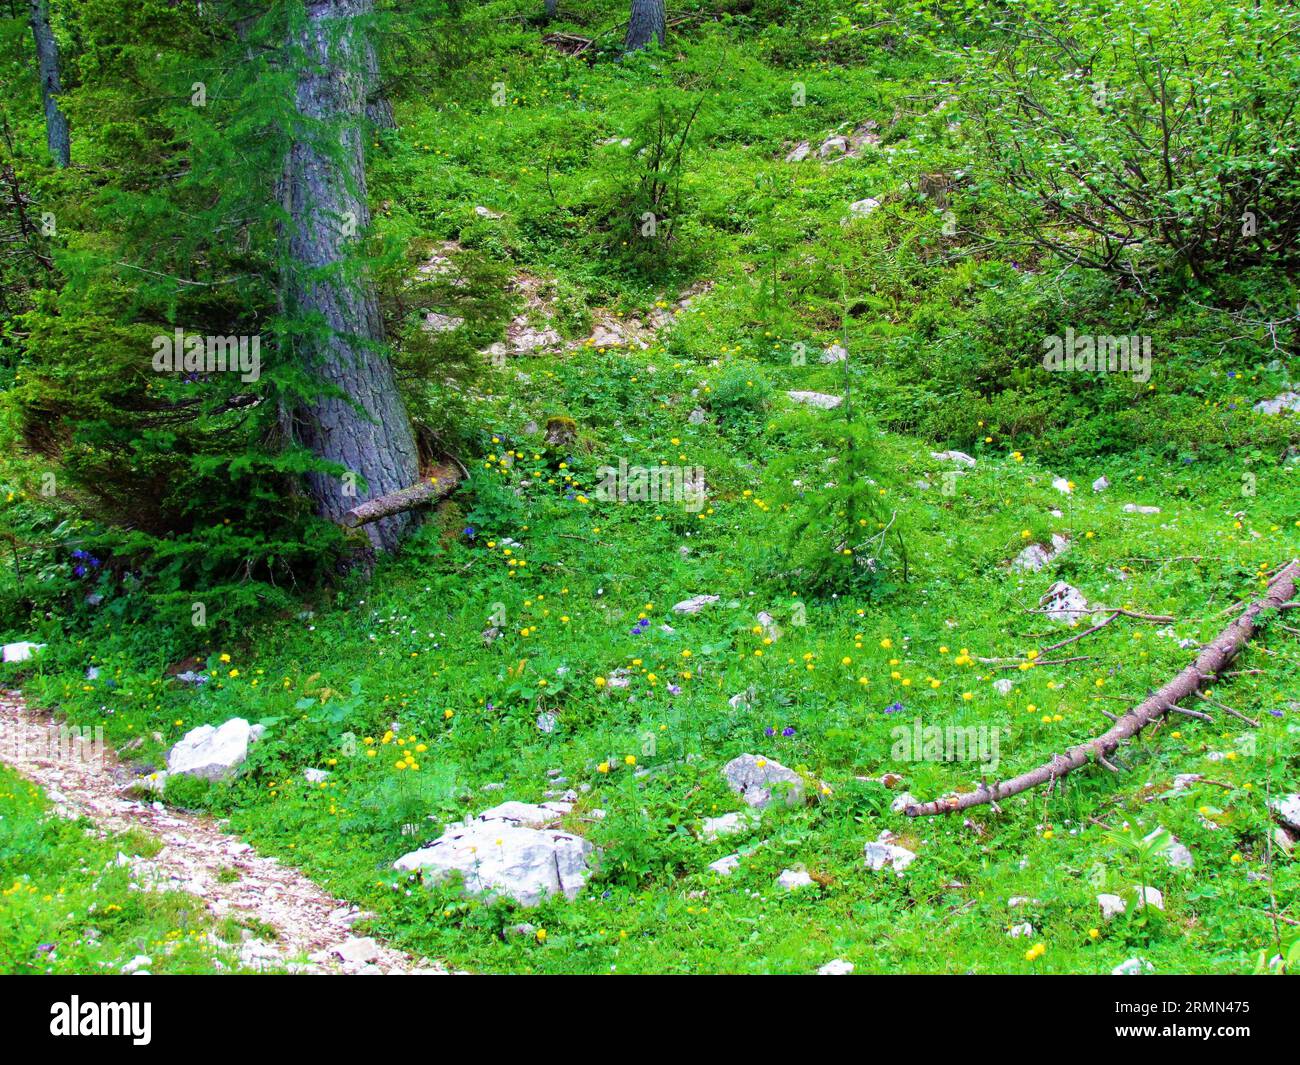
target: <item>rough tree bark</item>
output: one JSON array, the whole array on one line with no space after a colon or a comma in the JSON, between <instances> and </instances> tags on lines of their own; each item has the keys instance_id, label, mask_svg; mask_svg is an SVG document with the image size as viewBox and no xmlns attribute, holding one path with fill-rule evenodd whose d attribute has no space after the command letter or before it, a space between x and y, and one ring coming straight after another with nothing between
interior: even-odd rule
<instances>
[{"instance_id":1,"label":"rough tree bark","mask_svg":"<svg viewBox=\"0 0 1300 1065\"><path fill-rule=\"evenodd\" d=\"M665 0L632 0L630 18L625 39L625 51L635 51L648 46L653 38L662 47L665 36Z\"/></svg>"},{"instance_id":2,"label":"rough tree bark","mask_svg":"<svg viewBox=\"0 0 1300 1065\"><path fill-rule=\"evenodd\" d=\"M365 487L349 478L315 472L307 477L308 489L320 514L337 522L360 502L412 486L419 477L417 444L391 368L381 349L383 330L373 284L365 277L342 277L340 267L349 257L348 243L369 226L364 165L365 109L370 70L364 27L372 8L371 0L329 0L306 3L307 22L294 43L304 59L297 79L296 105L305 122L295 132L286 167L286 199L291 219L285 298L289 307L324 324L329 335L305 343L304 363L323 383L339 388L343 397L323 396L291 417L292 434L319 457L336 462L364 479ZM381 551L394 549L411 518L402 512L365 526L371 541Z\"/></svg>"},{"instance_id":3,"label":"rough tree bark","mask_svg":"<svg viewBox=\"0 0 1300 1065\"><path fill-rule=\"evenodd\" d=\"M544 21L548 22L553 19L557 11L558 4L558 0L545 0L544 7Z\"/></svg>"},{"instance_id":4,"label":"rough tree bark","mask_svg":"<svg viewBox=\"0 0 1300 1065\"><path fill-rule=\"evenodd\" d=\"M1153 694L1125 714L1105 734L1078 745L1031 771L992 786L982 785L977 790L905 807L908 817L927 816L957 812L977 805L996 802L1061 777L1093 760L1109 767L1108 758L1122 742L1135 736L1145 727L1177 707L1179 701L1199 692L1202 685L1212 682L1240 652L1254 632L1257 617L1264 610L1277 610L1292 601L1300 578L1300 560L1292 560L1269 583L1266 596L1252 603L1197 656L1196 660Z\"/></svg>"},{"instance_id":5,"label":"rough tree bark","mask_svg":"<svg viewBox=\"0 0 1300 1065\"><path fill-rule=\"evenodd\" d=\"M44 108L49 151L60 167L70 166L70 138L67 118L58 105L58 96L62 91L58 51L50 22L48 0L29 0L30 24L34 36L42 98Z\"/></svg>"}]
</instances>

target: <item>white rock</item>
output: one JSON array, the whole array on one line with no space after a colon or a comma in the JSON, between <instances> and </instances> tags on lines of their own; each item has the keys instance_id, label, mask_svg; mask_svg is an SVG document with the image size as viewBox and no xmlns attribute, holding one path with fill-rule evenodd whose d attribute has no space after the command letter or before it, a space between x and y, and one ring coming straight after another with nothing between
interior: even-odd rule
<instances>
[{"instance_id":1,"label":"white rock","mask_svg":"<svg viewBox=\"0 0 1300 1065\"><path fill-rule=\"evenodd\" d=\"M1094 608L1090 606L1083 594L1076 588L1063 581L1059 581L1054 583L1040 599L1039 604L1044 610L1045 615L1051 620L1065 622L1074 622L1083 620L1094 612Z\"/></svg>"},{"instance_id":2,"label":"white rock","mask_svg":"<svg viewBox=\"0 0 1300 1065\"><path fill-rule=\"evenodd\" d=\"M1133 889L1133 894L1137 908L1141 909L1148 905L1162 911L1164 910L1164 901L1162 893L1154 887L1136 885Z\"/></svg>"},{"instance_id":3,"label":"white rock","mask_svg":"<svg viewBox=\"0 0 1300 1065\"><path fill-rule=\"evenodd\" d=\"M1287 828L1293 832L1300 832L1300 794L1289 794L1269 801L1268 805L1278 820Z\"/></svg>"},{"instance_id":4,"label":"white rock","mask_svg":"<svg viewBox=\"0 0 1300 1065\"><path fill-rule=\"evenodd\" d=\"M1279 415L1285 411L1300 412L1300 394L1292 391L1283 393L1272 399L1258 401L1253 408L1256 412L1272 415Z\"/></svg>"},{"instance_id":5,"label":"white rock","mask_svg":"<svg viewBox=\"0 0 1300 1065\"><path fill-rule=\"evenodd\" d=\"M1041 900L1025 896L1014 896L1009 898L1007 904L1009 908L1017 908L1028 905L1032 905L1036 906L1041 905Z\"/></svg>"},{"instance_id":6,"label":"white rock","mask_svg":"<svg viewBox=\"0 0 1300 1065\"><path fill-rule=\"evenodd\" d=\"M1097 901L1100 906L1104 920L1110 920L1121 915L1126 911L1126 904L1123 898L1115 894L1106 893L1097 895Z\"/></svg>"},{"instance_id":7,"label":"white rock","mask_svg":"<svg viewBox=\"0 0 1300 1065\"><path fill-rule=\"evenodd\" d=\"M818 975L846 975L851 974L854 970L854 964L842 959L836 959L827 963L818 969Z\"/></svg>"},{"instance_id":8,"label":"white rock","mask_svg":"<svg viewBox=\"0 0 1300 1065\"><path fill-rule=\"evenodd\" d=\"M818 156L823 159L829 157L846 153L848 149L848 142L846 138L842 136L831 136L818 148Z\"/></svg>"},{"instance_id":9,"label":"white rock","mask_svg":"<svg viewBox=\"0 0 1300 1065\"><path fill-rule=\"evenodd\" d=\"M865 864L869 870L877 872L888 866L896 873L901 875L906 868L915 860L916 854L905 848L882 839L874 842L869 842L864 845ZM882 836L889 835L885 832Z\"/></svg>"},{"instance_id":10,"label":"white rock","mask_svg":"<svg viewBox=\"0 0 1300 1065\"><path fill-rule=\"evenodd\" d=\"M818 361L823 364L835 364L843 362L847 359L848 353L843 347L838 344L833 344L824 350Z\"/></svg>"},{"instance_id":11,"label":"white rock","mask_svg":"<svg viewBox=\"0 0 1300 1065\"><path fill-rule=\"evenodd\" d=\"M1154 972L1153 965L1141 958L1131 958L1112 969L1111 975L1139 975Z\"/></svg>"},{"instance_id":12,"label":"white rock","mask_svg":"<svg viewBox=\"0 0 1300 1065\"><path fill-rule=\"evenodd\" d=\"M1168 864L1174 867L1190 868L1194 866L1194 859L1190 850L1174 836L1170 834L1169 843L1160 854ZM1146 836L1144 842L1149 842L1162 830L1158 827Z\"/></svg>"},{"instance_id":13,"label":"white rock","mask_svg":"<svg viewBox=\"0 0 1300 1065\"><path fill-rule=\"evenodd\" d=\"M1060 534L1052 534L1050 548L1040 544L1031 544L1022 550L1018 556L1012 561L1011 568L1017 571L1037 572L1064 552L1069 546L1069 540Z\"/></svg>"},{"instance_id":14,"label":"white rock","mask_svg":"<svg viewBox=\"0 0 1300 1065\"><path fill-rule=\"evenodd\" d=\"M1057 477L1052 480L1052 485L1055 489L1064 494L1072 494L1073 490L1068 479Z\"/></svg>"},{"instance_id":15,"label":"white rock","mask_svg":"<svg viewBox=\"0 0 1300 1065\"><path fill-rule=\"evenodd\" d=\"M27 661L47 646L46 644L40 644L28 641L3 644L3 653L2 660L6 663L17 663Z\"/></svg>"},{"instance_id":16,"label":"white rock","mask_svg":"<svg viewBox=\"0 0 1300 1065\"><path fill-rule=\"evenodd\" d=\"M835 409L843 403L843 397L811 391L801 391L795 390L786 392L787 397L793 402L816 407L820 409Z\"/></svg>"},{"instance_id":17,"label":"white rock","mask_svg":"<svg viewBox=\"0 0 1300 1065\"><path fill-rule=\"evenodd\" d=\"M794 163L801 162L808 158L811 153L811 146L808 140L800 143L788 153L784 160L788 163Z\"/></svg>"},{"instance_id":18,"label":"white rock","mask_svg":"<svg viewBox=\"0 0 1300 1065\"><path fill-rule=\"evenodd\" d=\"M727 814L716 818L708 818L703 821L701 828L702 838L706 841L712 841L722 836L741 834L752 831L758 824L759 819L752 810Z\"/></svg>"},{"instance_id":19,"label":"white rock","mask_svg":"<svg viewBox=\"0 0 1300 1065\"><path fill-rule=\"evenodd\" d=\"M891 812L898 814L903 813L908 806L916 804L917 800L910 792L904 791L891 803Z\"/></svg>"},{"instance_id":20,"label":"white rock","mask_svg":"<svg viewBox=\"0 0 1300 1065\"><path fill-rule=\"evenodd\" d=\"M993 681L993 687L1003 696L1010 694L1014 687L1014 682L1006 678L1003 678Z\"/></svg>"},{"instance_id":21,"label":"white rock","mask_svg":"<svg viewBox=\"0 0 1300 1065\"><path fill-rule=\"evenodd\" d=\"M682 615L694 615L700 613L705 606L718 602L721 598L716 595L698 595L674 605L673 612Z\"/></svg>"},{"instance_id":22,"label":"white rock","mask_svg":"<svg viewBox=\"0 0 1300 1065\"><path fill-rule=\"evenodd\" d=\"M1092 485L1092 490L1099 493L1106 490L1110 487L1110 483L1104 475L1095 480Z\"/></svg>"},{"instance_id":23,"label":"white rock","mask_svg":"<svg viewBox=\"0 0 1300 1065\"><path fill-rule=\"evenodd\" d=\"M940 461L949 461L954 462L960 465L974 468L977 464L976 459L965 453L955 450L949 450L940 452L931 452L931 457Z\"/></svg>"},{"instance_id":24,"label":"white rock","mask_svg":"<svg viewBox=\"0 0 1300 1065\"><path fill-rule=\"evenodd\" d=\"M556 823L573 809L571 804L566 802L550 802L535 804L516 801L507 801L482 812L471 820L483 823L490 822L502 822L526 827L539 828Z\"/></svg>"},{"instance_id":25,"label":"white rock","mask_svg":"<svg viewBox=\"0 0 1300 1065\"><path fill-rule=\"evenodd\" d=\"M317 768L306 768L303 773L304 777L309 783L318 784L325 782L330 775L329 771Z\"/></svg>"},{"instance_id":26,"label":"white rock","mask_svg":"<svg viewBox=\"0 0 1300 1065\"><path fill-rule=\"evenodd\" d=\"M232 718L217 728L210 725L201 726L190 731L172 748L167 757L167 770L171 776L188 776L213 781L229 779L246 758L249 745L259 736L244 718Z\"/></svg>"},{"instance_id":27,"label":"white rock","mask_svg":"<svg viewBox=\"0 0 1300 1065\"><path fill-rule=\"evenodd\" d=\"M379 958L379 946L372 937L348 937L344 942L332 948L333 953L346 963L359 965L371 963Z\"/></svg>"},{"instance_id":28,"label":"white rock","mask_svg":"<svg viewBox=\"0 0 1300 1065\"><path fill-rule=\"evenodd\" d=\"M802 801L804 793L804 783L797 773L772 760L746 753L727 763L722 772L731 790L741 795L745 802L752 807L762 809L771 803L775 795L783 796L787 805L795 805Z\"/></svg>"},{"instance_id":29,"label":"white rock","mask_svg":"<svg viewBox=\"0 0 1300 1065\"><path fill-rule=\"evenodd\" d=\"M809 874L802 870L783 870L777 879L777 885L786 890L794 890L799 888L811 886L815 883Z\"/></svg>"},{"instance_id":30,"label":"white rock","mask_svg":"<svg viewBox=\"0 0 1300 1065\"><path fill-rule=\"evenodd\" d=\"M719 875L724 876L730 876L733 871L739 866L740 858L740 854L730 854L709 864L708 868Z\"/></svg>"},{"instance_id":31,"label":"white rock","mask_svg":"<svg viewBox=\"0 0 1300 1065\"><path fill-rule=\"evenodd\" d=\"M1035 933L1033 925L1027 921L1013 926L1008 930L1008 935L1013 938L1033 937Z\"/></svg>"},{"instance_id":32,"label":"white rock","mask_svg":"<svg viewBox=\"0 0 1300 1065\"><path fill-rule=\"evenodd\" d=\"M495 212L484 206L479 205L474 208L474 213L481 218L490 219L498 219L503 216L499 213Z\"/></svg>"},{"instance_id":33,"label":"white rock","mask_svg":"<svg viewBox=\"0 0 1300 1065\"><path fill-rule=\"evenodd\" d=\"M865 198L849 205L850 214L856 217L866 217L880 207L880 201L873 198Z\"/></svg>"},{"instance_id":34,"label":"white rock","mask_svg":"<svg viewBox=\"0 0 1300 1065\"><path fill-rule=\"evenodd\" d=\"M1162 513L1159 507L1140 505L1130 503L1124 505L1122 509L1126 513L1150 515Z\"/></svg>"},{"instance_id":35,"label":"white rock","mask_svg":"<svg viewBox=\"0 0 1300 1065\"><path fill-rule=\"evenodd\" d=\"M133 974L152 965L152 958L142 954L134 957L122 966L119 970L121 974Z\"/></svg>"},{"instance_id":36,"label":"white rock","mask_svg":"<svg viewBox=\"0 0 1300 1065\"><path fill-rule=\"evenodd\" d=\"M556 830L539 830L496 820L449 827L438 840L426 847L404 855L393 864L395 869L411 871L422 870L427 879L440 880L459 872L469 893L490 896L505 895L525 906L534 906L555 893L574 899L590 874L589 860L595 849L586 839Z\"/></svg>"}]
</instances>

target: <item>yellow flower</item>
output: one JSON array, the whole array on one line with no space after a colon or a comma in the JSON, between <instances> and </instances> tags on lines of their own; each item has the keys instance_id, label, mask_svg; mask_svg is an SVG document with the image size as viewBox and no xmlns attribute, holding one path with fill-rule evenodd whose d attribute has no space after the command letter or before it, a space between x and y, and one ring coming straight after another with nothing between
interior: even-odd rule
<instances>
[{"instance_id":1,"label":"yellow flower","mask_svg":"<svg viewBox=\"0 0 1300 1065\"><path fill-rule=\"evenodd\" d=\"M596 688L603 688L607 683L606 679L602 676L597 676L594 681Z\"/></svg>"},{"instance_id":2,"label":"yellow flower","mask_svg":"<svg viewBox=\"0 0 1300 1065\"><path fill-rule=\"evenodd\" d=\"M231 656L227 653L222 653L219 657L219 661L224 664L225 663L229 663L231 660Z\"/></svg>"},{"instance_id":3,"label":"yellow flower","mask_svg":"<svg viewBox=\"0 0 1300 1065\"><path fill-rule=\"evenodd\" d=\"M880 641L880 647L884 649L889 649L893 646L891 638L885 638Z\"/></svg>"},{"instance_id":4,"label":"yellow flower","mask_svg":"<svg viewBox=\"0 0 1300 1065\"><path fill-rule=\"evenodd\" d=\"M602 761L597 767L597 771L602 774L607 774L610 770L610 763L607 761Z\"/></svg>"},{"instance_id":5,"label":"yellow flower","mask_svg":"<svg viewBox=\"0 0 1300 1065\"><path fill-rule=\"evenodd\" d=\"M624 759L625 764L629 766L635 766L637 762L636 756L628 754Z\"/></svg>"}]
</instances>

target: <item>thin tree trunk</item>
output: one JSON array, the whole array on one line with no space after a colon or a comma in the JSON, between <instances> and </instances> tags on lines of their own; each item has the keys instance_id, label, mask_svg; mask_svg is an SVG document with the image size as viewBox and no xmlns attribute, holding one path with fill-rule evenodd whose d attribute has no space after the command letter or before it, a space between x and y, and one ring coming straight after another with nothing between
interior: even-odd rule
<instances>
[{"instance_id":1,"label":"thin tree trunk","mask_svg":"<svg viewBox=\"0 0 1300 1065\"><path fill-rule=\"evenodd\" d=\"M1291 560L1270 582L1266 596L1252 603L1217 637L1202 649L1195 661L1157 691L1124 715L1105 734L1071 748L1035 769L1003 782L981 786L974 791L907 806L905 812L908 817L929 816L957 812L977 805L996 802L1058 778L1093 761L1109 767L1109 757L1122 742L1135 736L1145 727L1177 707L1179 701L1198 692L1203 685L1213 682L1239 654L1254 633L1257 617L1264 610L1279 610L1294 597L1300 578L1300 560Z\"/></svg>"},{"instance_id":2,"label":"thin tree trunk","mask_svg":"<svg viewBox=\"0 0 1300 1065\"><path fill-rule=\"evenodd\" d=\"M60 167L70 166L70 139L68 121L58 104L58 96L62 91L57 46L50 23L48 0L29 0L30 24L34 36L42 98L45 115L49 151Z\"/></svg>"},{"instance_id":3,"label":"thin tree trunk","mask_svg":"<svg viewBox=\"0 0 1300 1065\"><path fill-rule=\"evenodd\" d=\"M625 51L634 51L648 46L652 39L656 40L661 47L664 43L665 31L665 0L632 0L630 18L625 39Z\"/></svg>"},{"instance_id":4,"label":"thin tree trunk","mask_svg":"<svg viewBox=\"0 0 1300 1065\"><path fill-rule=\"evenodd\" d=\"M363 35L372 0L330 0L306 3L307 24L294 43L304 56L297 82L297 109L306 121L295 132L287 163L286 194L292 224L286 292L288 308L321 325L323 334L304 341L306 367L326 385L339 389L343 396L323 396L293 417L292 433L317 456L342 465L365 482L318 472L307 475L308 489L320 514L337 522L359 503L408 487L418 480L418 454L413 432L390 365L382 351L383 330L373 283L367 277L343 276L351 241L369 226L364 167L365 108L369 73L367 44ZM366 526L371 541L382 551L396 547L411 515L398 514Z\"/></svg>"},{"instance_id":5,"label":"thin tree trunk","mask_svg":"<svg viewBox=\"0 0 1300 1065\"><path fill-rule=\"evenodd\" d=\"M553 19L556 13L558 5L558 0L545 0L544 9L544 21L548 22Z\"/></svg>"}]
</instances>

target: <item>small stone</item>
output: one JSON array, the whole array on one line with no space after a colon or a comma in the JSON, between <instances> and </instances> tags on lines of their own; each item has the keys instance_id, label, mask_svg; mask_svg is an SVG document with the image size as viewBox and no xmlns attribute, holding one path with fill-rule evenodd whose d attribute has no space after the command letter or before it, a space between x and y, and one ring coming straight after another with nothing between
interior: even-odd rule
<instances>
[{"instance_id":1,"label":"small stone","mask_svg":"<svg viewBox=\"0 0 1300 1065\"><path fill-rule=\"evenodd\" d=\"M940 452L931 452L931 457L939 461L950 461L966 467L974 468L977 464L976 459L965 453L955 450L948 450Z\"/></svg>"},{"instance_id":2,"label":"small stone","mask_svg":"<svg viewBox=\"0 0 1300 1065\"><path fill-rule=\"evenodd\" d=\"M1008 931L1008 935L1012 938L1022 938L1034 936L1035 930L1032 924L1028 922L1024 922L1012 926Z\"/></svg>"},{"instance_id":3,"label":"small stone","mask_svg":"<svg viewBox=\"0 0 1300 1065\"><path fill-rule=\"evenodd\" d=\"M1300 794L1289 794L1269 801L1268 805L1279 822L1292 832L1300 833Z\"/></svg>"},{"instance_id":4,"label":"small stone","mask_svg":"<svg viewBox=\"0 0 1300 1065\"><path fill-rule=\"evenodd\" d=\"M1057 477L1052 480L1052 485L1055 489L1064 494L1071 495L1073 490L1069 481L1065 478Z\"/></svg>"},{"instance_id":5,"label":"small stone","mask_svg":"<svg viewBox=\"0 0 1300 1065\"><path fill-rule=\"evenodd\" d=\"M741 834L753 831L758 823L758 818L751 810L727 814L716 818L707 818L702 822L701 833L703 839L710 842L722 836Z\"/></svg>"},{"instance_id":6,"label":"small stone","mask_svg":"<svg viewBox=\"0 0 1300 1065\"><path fill-rule=\"evenodd\" d=\"M1257 412L1272 415L1280 415L1285 411L1300 412L1300 393L1292 391L1283 393L1272 399L1262 400L1256 403L1253 409Z\"/></svg>"},{"instance_id":7,"label":"small stone","mask_svg":"<svg viewBox=\"0 0 1300 1065\"><path fill-rule=\"evenodd\" d=\"M793 890L814 885L815 882L807 872L802 870L785 870L777 877L777 885L786 890Z\"/></svg>"},{"instance_id":8,"label":"small stone","mask_svg":"<svg viewBox=\"0 0 1300 1065\"><path fill-rule=\"evenodd\" d=\"M317 768L305 768L303 774L308 783L319 784L325 782L330 776L329 771Z\"/></svg>"},{"instance_id":9,"label":"small stone","mask_svg":"<svg viewBox=\"0 0 1300 1065\"><path fill-rule=\"evenodd\" d=\"M1154 968L1149 962L1139 958L1131 958L1111 969L1111 975L1139 975L1153 972Z\"/></svg>"},{"instance_id":10,"label":"small stone","mask_svg":"<svg viewBox=\"0 0 1300 1065\"><path fill-rule=\"evenodd\" d=\"M917 804L917 800L910 792L904 791L894 799L891 805L891 812L898 814L902 814L908 806Z\"/></svg>"},{"instance_id":11,"label":"small stone","mask_svg":"<svg viewBox=\"0 0 1300 1065\"><path fill-rule=\"evenodd\" d=\"M786 392L787 397L794 402L827 410L839 407L843 401L843 397L811 391L803 391L795 390Z\"/></svg>"},{"instance_id":12,"label":"small stone","mask_svg":"<svg viewBox=\"0 0 1300 1065\"><path fill-rule=\"evenodd\" d=\"M789 152L785 158L786 163L794 163L801 162L808 158L811 153L811 146L809 141L802 141Z\"/></svg>"},{"instance_id":13,"label":"small stone","mask_svg":"<svg viewBox=\"0 0 1300 1065\"><path fill-rule=\"evenodd\" d=\"M739 866L740 858L739 854L731 854L717 860L709 864L708 868L719 875L724 876L730 876L733 871Z\"/></svg>"},{"instance_id":14,"label":"small stone","mask_svg":"<svg viewBox=\"0 0 1300 1065\"><path fill-rule=\"evenodd\" d=\"M1122 509L1126 513L1130 513L1148 515L1160 514L1161 510L1159 507L1140 505L1130 503L1124 505Z\"/></svg>"},{"instance_id":15,"label":"small stone","mask_svg":"<svg viewBox=\"0 0 1300 1065\"><path fill-rule=\"evenodd\" d=\"M848 143L847 138L840 136L833 136L826 139L818 149L818 156L823 159L845 154L848 150Z\"/></svg>"},{"instance_id":16,"label":"small stone","mask_svg":"<svg viewBox=\"0 0 1300 1065\"><path fill-rule=\"evenodd\" d=\"M1119 895L1107 893L1097 895L1097 901L1100 906L1104 920L1108 921L1123 914L1126 910L1126 903Z\"/></svg>"},{"instance_id":17,"label":"small stone","mask_svg":"<svg viewBox=\"0 0 1300 1065\"><path fill-rule=\"evenodd\" d=\"M865 864L869 870L877 872L888 866L897 874L901 875L916 858L916 853L887 841L889 833L882 833L882 839L874 842L869 842L864 845Z\"/></svg>"},{"instance_id":18,"label":"small stone","mask_svg":"<svg viewBox=\"0 0 1300 1065\"><path fill-rule=\"evenodd\" d=\"M707 606L721 601L719 595L706 595L695 596L674 605L673 612L680 615L694 615L698 614Z\"/></svg>"},{"instance_id":19,"label":"small stone","mask_svg":"<svg viewBox=\"0 0 1300 1065\"><path fill-rule=\"evenodd\" d=\"M848 975L852 973L855 967L852 963L842 959L835 959L820 967L817 971L817 975Z\"/></svg>"},{"instance_id":20,"label":"small stone","mask_svg":"<svg viewBox=\"0 0 1300 1065\"><path fill-rule=\"evenodd\" d=\"M864 198L849 205L850 214L855 217L866 217L880 207L880 201L873 198Z\"/></svg>"},{"instance_id":21,"label":"small stone","mask_svg":"<svg viewBox=\"0 0 1300 1065\"><path fill-rule=\"evenodd\" d=\"M134 957L122 966L119 970L121 974L135 974L152 965L152 961L151 957L141 954Z\"/></svg>"},{"instance_id":22,"label":"small stone","mask_svg":"<svg viewBox=\"0 0 1300 1065\"><path fill-rule=\"evenodd\" d=\"M2 658L4 663L18 663L28 661L48 645L25 641L12 643L4 644Z\"/></svg>"},{"instance_id":23,"label":"small stone","mask_svg":"<svg viewBox=\"0 0 1300 1065\"><path fill-rule=\"evenodd\" d=\"M1092 485L1092 491L1099 493L1104 491L1110 487L1110 483L1104 475L1095 480Z\"/></svg>"},{"instance_id":24,"label":"small stone","mask_svg":"<svg viewBox=\"0 0 1300 1065\"><path fill-rule=\"evenodd\" d=\"M365 964L375 961L379 956L379 950L378 945L372 937L348 937L344 942L332 948L334 954L346 963L355 964Z\"/></svg>"},{"instance_id":25,"label":"small stone","mask_svg":"<svg viewBox=\"0 0 1300 1065\"><path fill-rule=\"evenodd\" d=\"M804 798L804 782L798 774L777 762L763 757L750 754L743 754L727 764L722 771L730 789L739 794L749 806L761 809L770 804L776 795L782 795L787 805L797 805Z\"/></svg>"}]
</instances>

